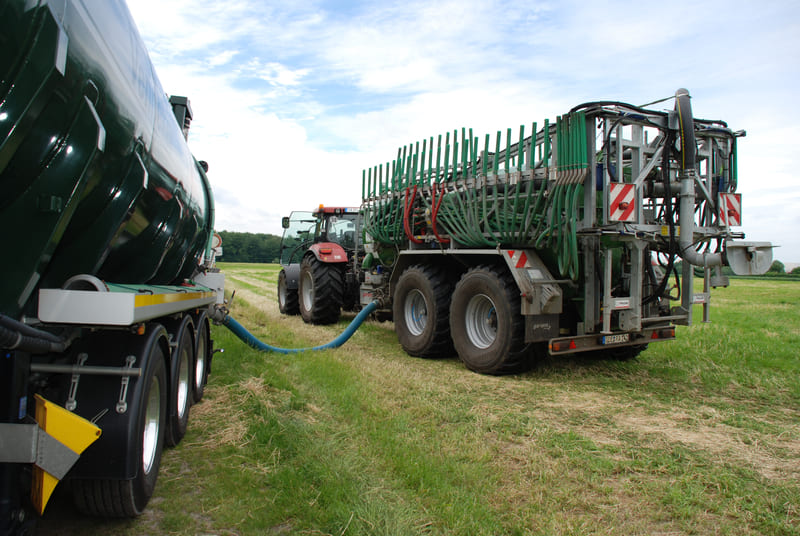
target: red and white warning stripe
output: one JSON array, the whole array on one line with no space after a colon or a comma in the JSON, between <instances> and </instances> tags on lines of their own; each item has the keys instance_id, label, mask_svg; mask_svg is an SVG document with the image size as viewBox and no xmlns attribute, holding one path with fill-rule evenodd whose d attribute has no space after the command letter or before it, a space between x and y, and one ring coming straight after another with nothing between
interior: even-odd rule
<instances>
[{"instance_id":1,"label":"red and white warning stripe","mask_svg":"<svg viewBox=\"0 0 800 536\"><path fill-rule=\"evenodd\" d=\"M609 191L609 221L630 222L634 222L636 217L635 188L634 184L615 183L611 183Z\"/></svg>"},{"instance_id":2,"label":"red and white warning stripe","mask_svg":"<svg viewBox=\"0 0 800 536\"><path fill-rule=\"evenodd\" d=\"M720 224L727 226L741 226L741 194L735 193L720 193L719 210L719 214Z\"/></svg>"},{"instance_id":3,"label":"red and white warning stripe","mask_svg":"<svg viewBox=\"0 0 800 536\"><path fill-rule=\"evenodd\" d=\"M514 263L515 268L521 268L525 267L528 263L528 258L526 252L523 250L507 250L506 253L508 255L511 262Z\"/></svg>"}]
</instances>

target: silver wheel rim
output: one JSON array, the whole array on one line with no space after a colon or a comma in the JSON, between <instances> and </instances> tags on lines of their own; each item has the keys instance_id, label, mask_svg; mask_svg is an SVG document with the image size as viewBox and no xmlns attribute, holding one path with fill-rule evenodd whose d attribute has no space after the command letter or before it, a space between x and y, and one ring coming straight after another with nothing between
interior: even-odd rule
<instances>
[{"instance_id":1,"label":"silver wheel rim","mask_svg":"<svg viewBox=\"0 0 800 536\"><path fill-rule=\"evenodd\" d=\"M303 305L306 311L310 311L313 307L314 296L313 279L309 271L302 274L301 284Z\"/></svg>"},{"instance_id":2,"label":"silver wheel rim","mask_svg":"<svg viewBox=\"0 0 800 536\"><path fill-rule=\"evenodd\" d=\"M143 445L142 454L144 473L149 474L155 462L159 434L161 406L161 384L155 376L151 382L145 415L145 420L143 434Z\"/></svg>"},{"instance_id":3,"label":"silver wheel rim","mask_svg":"<svg viewBox=\"0 0 800 536\"><path fill-rule=\"evenodd\" d=\"M179 418L183 418L187 410L190 385L190 374L189 351L184 349L180 354L180 362L177 392L177 413Z\"/></svg>"},{"instance_id":4,"label":"silver wheel rim","mask_svg":"<svg viewBox=\"0 0 800 536\"><path fill-rule=\"evenodd\" d=\"M206 340L201 332L196 355L195 380L195 388L200 389L203 385L206 355Z\"/></svg>"},{"instance_id":5,"label":"silver wheel rim","mask_svg":"<svg viewBox=\"0 0 800 536\"><path fill-rule=\"evenodd\" d=\"M421 335L424 331L427 325L428 318L427 303L422 293L416 289L412 289L406 297L404 307L404 315L406 324L410 333L415 336Z\"/></svg>"},{"instance_id":6,"label":"silver wheel rim","mask_svg":"<svg viewBox=\"0 0 800 536\"><path fill-rule=\"evenodd\" d=\"M278 288L278 295L279 303L281 306L285 306L286 300L286 294L287 292L285 283L282 280Z\"/></svg>"},{"instance_id":7,"label":"silver wheel rim","mask_svg":"<svg viewBox=\"0 0 800 536\"><path fill-rule=\"evenodd\" d=\"M465 314L466 334L472 344L476 347L484 350L493 344L497 336L497 315L495 305L489 297L483 294L479 294L472 297L467 305Z\"/></svg>"}]
</instances>

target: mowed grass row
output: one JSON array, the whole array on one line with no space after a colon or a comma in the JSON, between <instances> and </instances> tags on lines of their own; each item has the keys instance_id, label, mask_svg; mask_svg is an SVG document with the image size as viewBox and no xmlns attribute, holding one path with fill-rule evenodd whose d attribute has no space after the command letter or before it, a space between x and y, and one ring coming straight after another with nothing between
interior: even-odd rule
<instances>
[{"instance_id":1,"label":"mowed grass row","mask_svg":"<svg viewBox=\"0 0 800 536\"><path fill-rule=\"evenodd\" d=\"M192 408L189 430L180 446L165 452L156 493L145 516L132 521L106 522L69 518L69 528L119 534L389 534L800 534L800 361L800 283L738 280L713 294L712 324L703 324L699 306L695 312L696 326L678 329L678 341L654 344L636 360L625 362L591 360L579 357L547 359L525 374L496 378L468 372L457 359L427 360L409 357L399 347L390 323L367 322L341 349L297 354L262 354L247 347L222 328L214 328L215 342L226 351L215 356L205 400ZM306 326L299 317L279 316L275 299L278 265L224 265L229 287L238 289L231 308L233 316L264 341L280 347L309 347L332 340L353 316L347 316L336 326Z\"/></svg>"}]
</instances>

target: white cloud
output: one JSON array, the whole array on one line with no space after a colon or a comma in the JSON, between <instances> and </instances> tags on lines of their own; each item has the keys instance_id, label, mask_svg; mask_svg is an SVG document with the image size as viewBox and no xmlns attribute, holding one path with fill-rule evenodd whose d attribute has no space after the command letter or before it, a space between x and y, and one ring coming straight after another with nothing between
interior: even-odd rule
<instances>
[{"instance_id":1,"label":"white cloud","mask_svg":"<svg viewBox=\"0 0 800 536\"><path fill-rule=\"evenodd\" d=\"M800 131L794 92L800 80L800 4L793 2L752 3L741 0L656 4L620 2L562 2L420 1L341 4L341 11L326 11L324 3L191 0L128 0L167 92L190 96L195 115L189 142L198 158L207 159L218 200L218 228L280 234L280 215L321 204L359 204L362 169L393 159L399 146L467 126L481 136L511 127L517 135L519 125L552 118L584 100L611 99L640 104L673 94L680 86L691 90L696 116L727 120L733 129L748 129L748 136L740 141L740 188L745 195L744 230L750 237L784 244L777 257L800 262L800 244L796 238L800 200L794 195Z\"/></svg>"},{"instance_id":2,"label":"white cloud","mask_svg":"<svg viewBox=\"0 0 800 536\"><path fill-rule=\"evenodd\" d=\"M239 53L235 50L226 50L212 56L208 60L208 66L215 67L227 64Z\"/></svg>"}]
</instances>

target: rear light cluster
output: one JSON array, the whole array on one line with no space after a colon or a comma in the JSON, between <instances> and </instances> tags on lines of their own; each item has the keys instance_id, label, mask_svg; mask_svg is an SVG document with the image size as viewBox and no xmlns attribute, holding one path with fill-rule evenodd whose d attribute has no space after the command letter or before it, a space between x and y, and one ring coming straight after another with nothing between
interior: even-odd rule
<instances>
[{"instance_id":1,"label":"rear light cluster","mask_svg":"<svg viewBox=\"0 0 800 536\"><path fill-rule=\"evenodd\" d=\"M559 341L555 341L550 344L550 349L551 353L555 353L578 349L574 340L561 340Z\"/></svg>"},{"instance_id":2,"label":"rear light cluster","mask_svg":"<svg viewBox=\"0 0 800 536\"><path fill-rule=\"evenodd\" d=\"M675 339L675 330L674 326L669 328L662 329L653 331L650 337L651 340L668 339Z\"/></svg>"}]
</instances>

